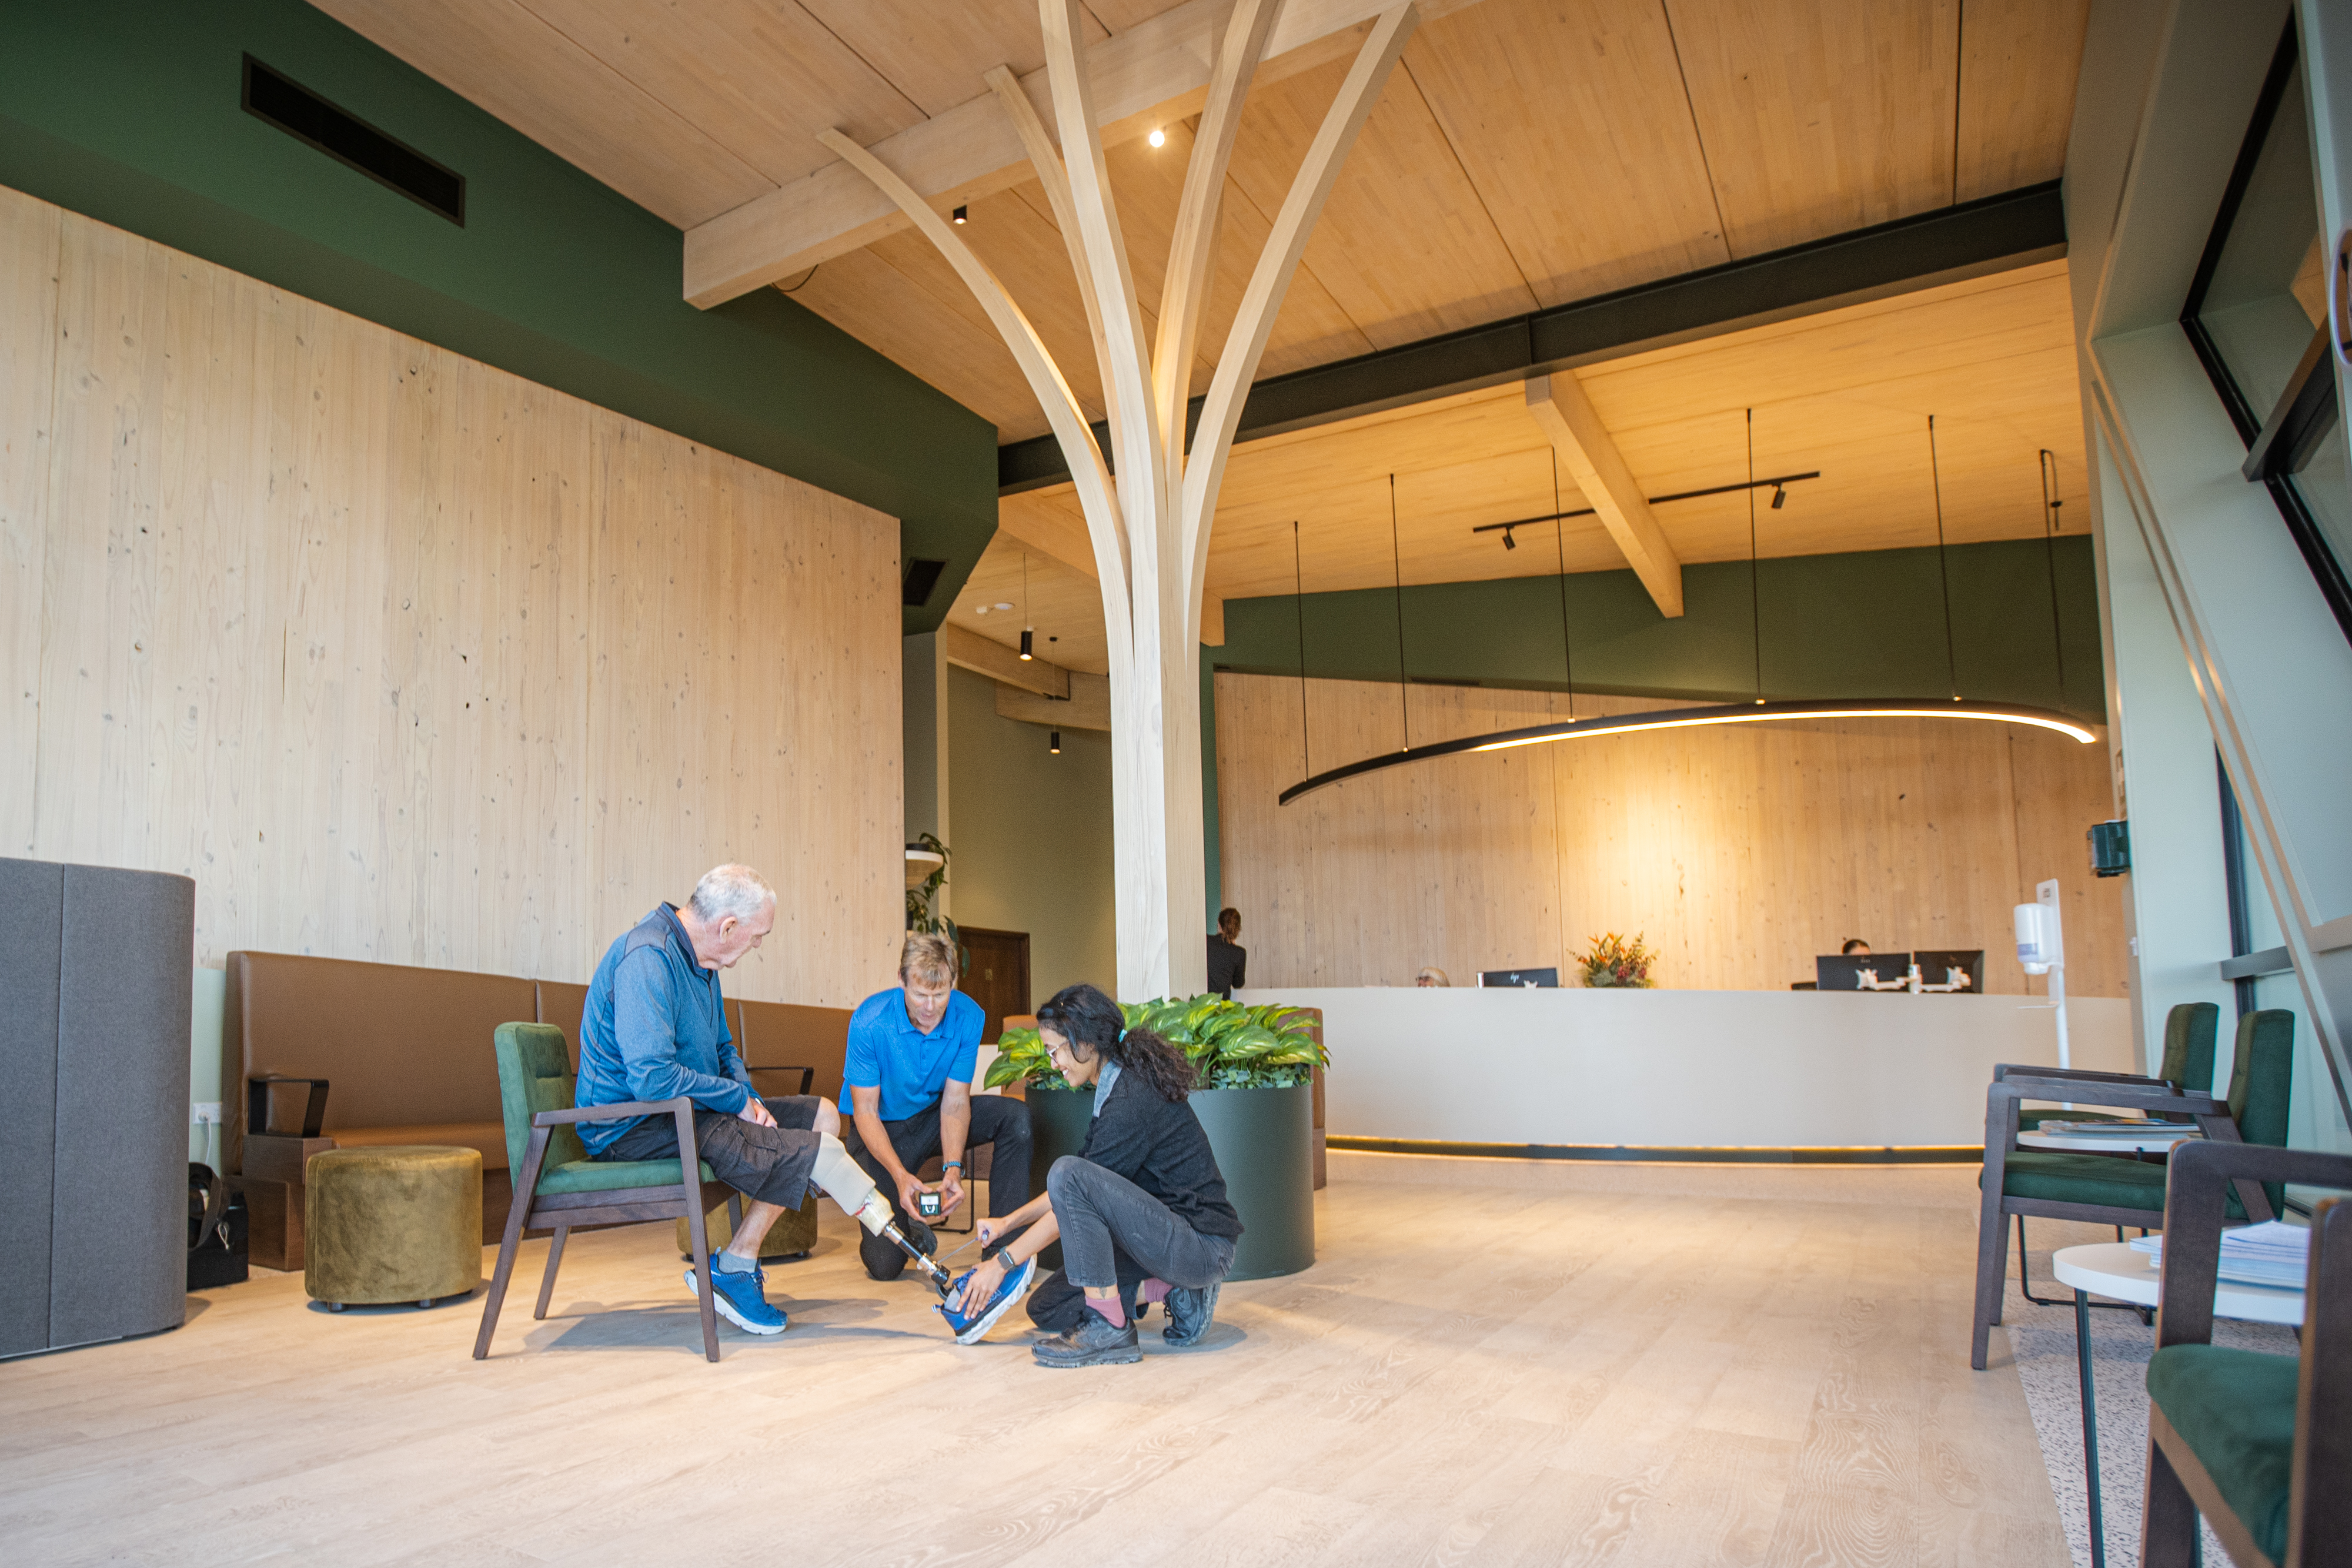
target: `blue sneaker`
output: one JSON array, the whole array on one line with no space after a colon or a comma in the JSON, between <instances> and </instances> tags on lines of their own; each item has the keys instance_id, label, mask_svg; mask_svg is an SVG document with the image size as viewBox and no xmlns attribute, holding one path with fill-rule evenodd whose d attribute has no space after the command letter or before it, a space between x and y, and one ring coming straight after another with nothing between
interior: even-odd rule
<instances>
[{"instance_id":1,"label":"blue sneaker","mask_svg":"<svg viewBox=\"0 0 2352 1568\"><path fill-rule=\"evenodd\" d=\"M719 1313L743 1330L756 1334L768 1335L782 1333L788 1325L787 1314L769 1303L763 1295L764 1270L755 1268L749 1271L731 1271L714 1269L712 1273L714 1306ZM688 1289L699 1295L694 1266L689 1262L683 1274Z\"/></svg>"},{"instance_id":2,"label":"blue sneaker","mask_svg":"<svg viewBox=\"0 0 2352 1568\"><path fill-rule=\"evenodd\" d=\"M1033 1258L1008 1270L991 1297L972 1312L959 1312L948 1302L940 1302L937 1308L953 1332L957 1343L975 1344L1026 1291L1034 1276L1036 1260ZM953 1281L950 1296L959 1293L976 1270L967 1270Z\"/></svg>"}]
</instances>

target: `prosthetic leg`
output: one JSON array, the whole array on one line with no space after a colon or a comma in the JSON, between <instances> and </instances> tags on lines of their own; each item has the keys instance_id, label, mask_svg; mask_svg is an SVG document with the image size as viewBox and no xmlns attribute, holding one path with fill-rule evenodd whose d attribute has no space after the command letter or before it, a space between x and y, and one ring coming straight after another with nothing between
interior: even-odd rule
<instances>
[{"instance_id":1,"label":"prosthetic leg","mask_svg":"<svg viewBox=\"0 0 2352 1568\"><path fill-rule=\"evenodd\" d=\"M812 1167L810 1179L866 1230L898 1246L943 1299L950 1293L951 1281L948 1271L912 1245L896 1224L890 1201L847 1153L845 1144L831 1134L820 1134L820 1149Z\"/></svg>"}]
</instances>

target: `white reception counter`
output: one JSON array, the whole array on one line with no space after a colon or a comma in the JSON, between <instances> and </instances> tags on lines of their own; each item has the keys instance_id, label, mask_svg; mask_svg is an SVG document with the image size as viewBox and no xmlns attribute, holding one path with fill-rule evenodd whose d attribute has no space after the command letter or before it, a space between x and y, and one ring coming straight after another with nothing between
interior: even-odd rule
<instances>
[{"instance_id":1,"label":"white reception counter","mask_svg":"<svg viewBox=\"0 0 2352 1568\"><path fill-rule=\"evenodd\" d=\"M2038 998L1741 991L1428 988L1249 988L1235 994L1249 1003L1285 1002L1323 1009L1331 1062L1326 1088L1328 1135L1472 1144L1788 1147L1981 1145L1986 1086L1996 1062L2056 1063L2054 1016ZM2068 1003L2072 1063L2077 1068L2138 1071L2126 1000L2075 998Z\"/></svg>"}]
</instances>

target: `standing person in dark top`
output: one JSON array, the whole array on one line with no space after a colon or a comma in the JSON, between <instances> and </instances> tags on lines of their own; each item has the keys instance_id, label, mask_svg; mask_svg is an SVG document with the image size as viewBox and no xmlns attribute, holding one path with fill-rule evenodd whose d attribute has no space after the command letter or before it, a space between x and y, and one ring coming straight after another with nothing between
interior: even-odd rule
<instances>
[{"instance_id":1,"label":"standing person in dark top","mask_svg":"<svg viewBox=\"0 0 2352 1568\"><path fill-rule=\"evenodd\" d=\"M1139 1302L1164 1301L1168 1322L1160 1337L1172 1347L1190 1346L1206 1333L1242 1228L1202 1125L1186 1099L1196 1082L1193 1066L1180 1050L1149 1029L1125 1027L1118 1005L1096 987L1081 985L1061 990L1037 1011L1039 1033L1055 1065L1073 1086L1096 1088L1093 1122L1081 1154L1057 1159L1048 1172L1047 1192L1012 1214L978 1227L983 1246L1020 1232L975 1270L963 1292L973 1305L990 1301L1008 1268L1017 1268L1058 1237L1066 1263L1029 1297L1032 1322L1053 1333L1033 1346L1038 1364L1061 1368L1132 1363L1142 1358L1134 1320Z\"/></svg>"},{"instance_id":2,"label":"standing person in dark top","mask_svg":"<svg viewBox=\"0 0 2352 1568\"><path fill-rule=\"evenodd\" d=\"M1207 991L1230 999L1234 989L1245 987L1246 950L1236 944L1242 924L1238 909L1226 907L1218 915L1218 931L1207 939Z\"/></svg>"}]
</instances>

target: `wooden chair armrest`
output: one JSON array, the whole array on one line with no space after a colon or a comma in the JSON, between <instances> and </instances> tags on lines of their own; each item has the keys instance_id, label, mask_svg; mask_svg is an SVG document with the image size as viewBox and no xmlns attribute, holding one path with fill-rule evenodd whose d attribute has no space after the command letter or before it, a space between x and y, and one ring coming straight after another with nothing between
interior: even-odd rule
<instances>
[{"instance_id":1,"label":"wooden chair armrest","mask_svg":"<svg viewBox=\"0 0 2352 1568\"><path fill-rule=\"evenodd\" d=\"M2141 1084L2158 1088L2171 1088L2168 1081L2144 1075L2108 1072L2103 1071L2050 1067L2034 1064L1998 1063L1994 1070L1994 1081L2000 1082L2015 1079L2042 1079Z\"/></svg>"},{"instance_id":2,"label":"wooden chair armrest","mask_svg":"<svg viewBox=\"0 0 2352 1568\"><path fill-rule=\"evenodd\" d=\"M2186 1144L2172 1153L2168 1163L2161 1294L2156 1338L2158 1346L2210 1343L2213 1301L2227 1190L2234 1184L2289 1183L2331 1188L2352 1188L2352 1156L2210 1140Z\"/></svg>"},{"instance_id":3,"label":"wooden chair armrest","mask_svg":"<svg viewBox=\"0 0 2352 1568\"><path fill-rule=\"evenodd\" d=\"M676 1113L682 1109L690 1109L693 1103L689 1097L681 1096L659 1103L635 1102L541 1112L534 1114L531 1123L533 1127L548 1127L593 1120L612 1120L633 1116Z\"/></svg>"},{"instance_id":4,"label":"wooden chair armrest","mask_svg":"<svg viewBox=\"0 0 2352 1568\"><path fill-rule=\"evenodd\" d=\"M772 1064L768 1065L747 1065L746 1070L749 1073L755 1075L764 1072L798 1072L801 1076L800 1087L793 1092L801 1095L809 1094L814 1077L814 1067L788 1064Z\"/></svg>"},{"instance_id":5,"label":"wooden chair armrest","mask_svg":"<svg viewBox=\"0 0 2352 1568\"><path fill-rule=\"evenodd\" d=\"M2228 1115L2227 1103L2206 1095L2186 1093L2168 1088L2147 1089L2129 1084L2076 1081L2052 1082L2012 1078L1989 1084L1988 1106L2004 1095L2020 1101L2057 1099L2089 1107L2106 1109L2133 1109L2167 1113L2174 1117Z\"/></svg>"}]
</instances>

